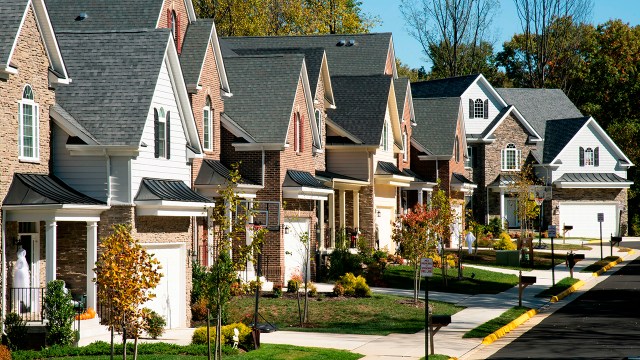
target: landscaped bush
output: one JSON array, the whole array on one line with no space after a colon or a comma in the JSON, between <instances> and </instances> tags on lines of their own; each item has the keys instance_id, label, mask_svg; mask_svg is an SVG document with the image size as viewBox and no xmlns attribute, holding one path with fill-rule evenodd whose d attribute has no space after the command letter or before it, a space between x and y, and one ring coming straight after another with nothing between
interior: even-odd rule
<instances>
[{"instance_id":1,"label":"landscaped bush","mask_svg":"<svg viewBox=\"0 0 640 360\"><path fill-rule=\"evenodd\" d=\"M27 337L27 331L26 322L16 313L12 312L7 315L5 319L5 330L7 338L8 344L7 344L11 350L16 350L24 348L25 341Z\"/></svg>"},{"instance_id":2,"label":"landscaped bush","mask_svg":"<svg viewBox=\"0 0 640 360\"><path fill-rule=\"evenodd\" d=\"M308 282L307 285L307 292L309 296L314 297L317 295L317 288L312 282Z\"/></svg>"},{"instance_id":3,"label":"landscaped bush","mask_svg":"<svg viewBox=\"0 0 640 360\"><path fill-rule=\"evenodd\" d=\"M237 328L239 332L239 345L245 349L249 349L253 348L253 340L251 336L251 329L246 325L242 323L238 322L222 326L221 332L222 336L226 341L228 345L233 345L234 328Z\"/></svg>"},{"instance_id":4,"label":"landscaped bush","mask_svg":"<svg viewBox=\"0 0 640 360\"><path fill-rule=\"evenodd\" d=\"M199 327L194 331L192 337L192 344L198 345L207 344L207 326ZM214 343L216 335L216 330L215 326L211 326L209 330L210 330L210 338L212 343ZM223 332L221 335L221 343L225 343L226 341L225 337Z\"/></svg>"},{"instance_id":5,"label":"landscaped bush","mask_svg":"<svg viewBox=\"0 0 640 360\"><path fill-rule=\"evenodd\" d=\"M299 291L300 286L302 282L302 277L299 275L293 275L291 279L287 281L287 292L290 293L294 293Z\"/></svg>"},{"instance_id":6,"label":"landscaped bush","mask_svg":"<svg viewBox=\"0 0 640 360\"><path fill-rule=\"evenodd\" d=\"M207 269L206 267L201 265L196 262L193 262L192 267L192 279L191 302L192 306L200 300L203 296L205 283L206 283Z\"/></svg>"},{"instance_id":7,"label":"landscaped bush","mask_svg":"<svg viewBox=\"0 0 640 360\"><path fill-rule=\"evenodd\" d=\"M192 318L193 321L202 321L206 320L207 312L207 302L204 298L200 298L196 303L191 304L191 308Z\"/></svg>"},{"instance_id":8,"label":"landscaped bush","mask_svg":"<svg viewBox=\"0 0 640 360\"><path fill-rule=\"evenodd\" d=\"M165 331L166 321L163 317L154 311L149 309L145 308L145 318L146 322L145 326L147 334L152 338L155 339L162 335Z\"/></svg>"},{"instance_id":9,"label":"landscaped bush","mask_svg":"<svg viewBox=\"0 0 640 360\"><path fill-rule=\"evenodd\" d=\"M282 291L282 285L278 284L273 286L273 295L275 298L279 298L282 297L283 292Z\"/></svg>"},{"instance_id":10,"label":"landscaped bush","mask_svg":"<svg viewBox=\"0 0 640 360\"><path fill-rule=\"evenodd\" d=\"M353 254L346 248L336 248L331 254L329 258L328 278L334 280L347 273L350 273L359 275L363 273L361 258L360 254Z\"/></svg>"},{"instance_id":11,"label":"landscaped bush","mask_svg":"<svg viewBox=\"0 0 640 360\"><path fill-rule=\"evenodd\" d=\"M11 352L8 347L4 345L0 345L0 360L12 360L12 357Z\"/></svg>"},{"instance_id":12,"label":"landscaped bush","mask_svg":"<svg viewBox=\"0 0 640 360\"><path fill-rule=\"evenodd\" d=\"M334 293L337 295L342 295L360 297L367 297L371 296L371 292L368 285L366 284L366 280L361 276L356 276L351 273L347 273L338 279L334 287Z\"/></svg>"},{"instance_id":13,"label":"landscaped bush","mask_svg":"<svg viewBox=\"0 0 640 360\"><path fill-rule=\"evenodd\" d=\"M75 313L72 302L72 299L69 293L65 291L64 281L58 280L53 280L47 284L47 287L44 302L44 310L46 318L48 321L46 327L47 334L46 337L47 343L51 345L71 345L75 340L75 336L72 327Z\"/></svg>"},{"instance_id":14,"label":"landscaped bush","mask_svg":"<svg viewBox=\"0 0 640 360\"><path fill-rule=\"evenodd\" d=\"M518 248L517 247L513 242L510 236L506 233L502 233L500 236L499 240L497 240L494 244L493 248L496 250L515 250Z\"/></svg>"},{"instance_id":15,"label":"landscaped bush","mask_svg":"<svg viewBox=\"0 0 640 360\"><path fill-rule=\"evenodd\" d=\"M500 218L494 217L488 222L490 223L485 226L484 225L484 229L487 233L491 233L495 236L499 236L503 231L503 225Z\"/></svg>"}]
</instances>

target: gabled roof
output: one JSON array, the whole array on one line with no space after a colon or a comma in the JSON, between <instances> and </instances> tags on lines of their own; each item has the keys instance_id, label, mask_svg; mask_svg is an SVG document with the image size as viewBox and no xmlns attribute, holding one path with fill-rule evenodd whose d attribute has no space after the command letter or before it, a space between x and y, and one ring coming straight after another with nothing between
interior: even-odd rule
<instances>
[{"instance_id":1,"label":"gabled roof","mask_svg":"<svg viewBox=\"0 0 640 360\"><path fill-rule=\"evenodd\" d=\"M435 80L430 80L411 83L411 86L413 98L429 98L452 97L459 97L482 75L476 74L463 76L453 77Z\"/></svg>"},{"instance_id":2,"label":"gabled roof","mask_svg":"<svg viewBox=\"0 0 640 360\"><path fill-rule=\"evenodd\" d=\"M43 174L29 174L15 173L11 184L7 194L3 202L3 206L12 205L37 205L52 204L63 205L67 204L80 205L106 205L105 202L87 196L75 190L53 175Z\"/></svg>"},{"instance_id":3,"label":"gabled roof","mask_svg":"<svg viewBox=\"0 0 640 360\"><path fill-rule=\"evenodd\" d=\"M182 181L178 180L143 178L138 193L135 198L135 201L167 201L190 202L195 202L210 203L210 200L198 194L194 191Z\"/></svg>"},{"instance_id":4,"label":"gabled roof","mask_svg":"<svg viewBox=\"0 0 640 360\"><path fill-rule=\"evenodd\" d=\"M558 155L578 132L587 122L591 118L587 117L581 117L579 118L569 119L551 120L547 121L546 127L545 138L543 153L543 163L548 164L555 160Z\"/></svg>"},{"instance_id":5,"label":"gabled roof","mask_svg":"<svg viewBox=\"0 0 640 360\"><path fill-rule=\"evenodd\" d=\"M262 48L323 48L326 52L332 76L356 76L384 74L388 52L393 50L392 33L369 33L365 34L338 35L334 34L326 35L284 36L250 37L227 37L223 38L230 49L235 50L241 48L247 48L251 49ZM355 41L353 45L349 45L351 40Z\"/></svg>"},{"instance_id":6,"label":"gabled roof","mask_svg":"<svg viewBox=\"0 0 640 360\"><path fill-rule=\"evenodd\" d=\"M525 118L521 114L515 106L509 105L501 110L500 112L485 129L481 135L482 140L489 140L493 135L493 133L498 127L506 118L510 114L512 114L516 120L520 122L529 133L531 141L542 141L542 138Z\"/></svg>"},{"instance_id":7,"label":"gabled roof","mask_svg":"<svg viewBox=\"0 0 640 360\"><path fill-rule=\"evenodd\" d=\"M11 65L11 60L25 17L30 6L32 8L50 64L53 75L62 83L67 83L71 80L67 74L64 62L60 52L49 16L43 0L2 0L0 3L0 34L0 74L5 73L15 73L15 68Z\"/></svg>"},{"instance_id":8,"label":"gabled roof","mask_svg":"<svg viewBox=\"0 0 640 360\"><path fill-rule=\"evenodd\" d=\"M400 119L402 120L404 108L404 105L407 100L409 101L409 110L410 112L409 117L411 121L415 120L415 117L411 92L409 78L399 78L394 80L394 86L398 110Z\"/></svg>"},{"instance_id":9,"label":"gabled roof","mask_svg":"<svg viewBox=\"0 0 640 360\"><path fill-rule=\"evenodd\" d=\"M332 76L332 80L336 102L336 109L327 109L327 114L331 121L363 142L364 145L373 145L377 146L380 144L386 111L392 86L392 77L385 75L373 75L371 76Z\"/></svg>"},{"instance_id":10,"label":"gabled roof","mask_svg":"<svg viewBox=\"0 0 640 360\"><path fill-rule=\"evenodd\" d=\"M45 0L56 32L65 30L82 31L92 31L138 29L152 29L157 27L159 22L165 20L167 16L161 11L165 0ZM191 0L185 0L184 3L187 9L188 19L184 22L184 26L196 20L193 6ZM86 14L86 18L80 20L80 13Z\"/></svg>"},{"instance_id":11,"label":"gabled roof","mask_svg":"<svg viewBox=\"0 0 640 360\"><path fill-rule=\"evenodd\" d=\"M274 55L235 57L225 58L227 72L231 86L234 90L234 96L225 101L225 114L234 121L237 125L250 134L251 139L246 139L259 143L280 144L284 146L295 99L298 82L303 75L304 65L304 56L297 54L281 55ZM304 124L313 124L312 120Z\"/></svg>"},{"instance_id":12,"label":"gabled roof","mask_svg":"<svg viewBox=\"0 0 640 360\"><path fill-rule=\"evenodd\" d=\"M455 138L460 112L460 97L441 98L414 98L413 102L415 111L416 121L419 125L413 128L412 138L424 148L428 149L434 156L453 156Z\"/></svg>"},{"instance_id":13,"label":"gabled roof","mask_svg":"<svg viewBox=\"0 0 640 360\"><path fill-rule=\"evenodd\" d=\"M200 82L200 78L206 54L209 44L211 44L214 53L213 55L216 62L219 75L220 85L223 90L230 94L229 84L227 79L222 55L216 32L215 24L213 19L200 19L189 24L184 40L181 53L180 60L185 81L188 87L198 86Z\"/></svg>"},{"instance_id":14,"label":"gabled roof","mask_svg":"<svg viewBox=\"0 0 640 360\"><path fill-rule=\"evenodd\" d=\"M496 90L508 105L514 105L529 123L535 128L536 132L542 136L546 133L545 127L548 120L558 119L579 118L583 116L577 108L569 99L561 89L539 89L517 88L497 88Z\"/></svg>"},{"instance_id":15,"label":"gabled roof","mask_svg":"<svg viewBox=\"0 0 640 360\"><path fill-rule=\"evenodd\" d=\"M169 30L165 29L123 32L99 32L91 33L59 32L58 37L70 74L73 74L74 82L69 85L61 87L56 91L56 102L84 127L101 145L120 145L139 146L160 71L170 39Z\"/></svg>"}]
</instances>

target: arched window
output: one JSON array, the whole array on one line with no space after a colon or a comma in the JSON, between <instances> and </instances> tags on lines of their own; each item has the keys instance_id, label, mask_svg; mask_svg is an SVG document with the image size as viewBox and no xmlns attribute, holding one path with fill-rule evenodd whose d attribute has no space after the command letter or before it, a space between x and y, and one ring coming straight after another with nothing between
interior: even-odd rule
<instances>
[{"instance_id":1,"label":"arched window","mask_svg":"<svg viewBox=\"0 0 640 360\"><path fill-rule=\"evenodd\" d=\"M520 161L521 151L517 149L514 144L510 143L502 150L501 159L501 170L505 171L515 170L514 171L520 170Z\"/></svg>"},{"instance_id":2,"label":"arched window","mask_svg":"<svg viewBox=\"0 0 640 360\"><path fill-rule=\"evenodd\" d=\"M408 162L408 145L409 147L408 140L408 136L406 131L407 130L403 131L402 139L403 143L403 160L404 162Z\"/></svg>"},{"instance_id":3,"label":"arched window","mask_svg":"<svg viewBox=\"0 0 640 360\"><path fill-rule=\"evenodd\" d=\"M160 109L154 108L154 150L156 158L170 158L170 111L165 111L163 107L158 108Z\"/></svg>"},{"instance_id":4,"label":"arched window","mask_svg":"<svg viewBox=\"0 0 640 360\"><path fill-rule=\"evenodd\" d=\"M212 119L213 117L211 109L211 99L207 95L205 105L203 109L203 146L205 150L211 150L213 145L213 123Z\"/></svg>"},{"instance_id":5,"label":"arched window","mask_svg":"<svg viewBox=\"0 0 640 360\"><path fill-rule=\"evenodd\" d=\"M586 148L585 151L585 156L584 158L585 162L585 166L593 166L594 164L594 154L593 149L589 148Z\"/></svg>"},{"instance_id":6,"label":"arched window","mask_svg":"<svg viewBox=\"0 0 640 360\"><path fill-rule=\"evenodd\" d=\"M26 85L23 90L22 98L19 104L19 112L18 116L19 120L19 159L24 160L37 161L39 158L39 106L34 100L34 95L32 87L30 85Z\"/></svg>"},{"instance_id":7,"label":"arched window","mask_svg":"<svg viewBox=\"0 0 640 360\"><path fill-rule=\"evenodd\" d=\"M599 167L599 147L591 148L587 148L579 147L579 166L592 166Z\"/></svg>"},{"instance_id":8,"label":"arched window","mask_svg":"<svg viewBox=\"0 0 640 360\"><path fill-rule=\"evenodd\" d=\"M316 109L315 112L315 118L317 125L318 132L321 143L320 146L322 146L323 127L322 124L322 112L318 109Z\"/></svg>"},{"instance_id":9,"label":"arched window","mask_svg":"<svg viewBox=\"0 0 640 360\"><path fill-rule=\"evenodd\" d=\"M175 11L172 10L171 13L171 18L170 27L172 35L175 41L177 37L177 17Z\"/></svg>"},{"instance_id":10,"label":"arched window","mask_svg":"<svg viewBox=\"0 0 640 360\"><path fill-rule=\"evenodd\" d=\"M475 118L480 119L488 119L489 113L488 103L488 99L483 100L481 99L469 99L469 118L471 119Z\"/></svg>"},{"instance_id":11,"label":"arched window","mask_svg":"<svg viewBox=\"0 0 640 360\"><path fill-rule=\"evenodd\" d=\"M300 114L301 113L296 112L294 119L294 150L297 154L303 151L304 142L303 135L304 128L303 123L303 119Z\"/></svg>"},{"instance_id":12,"label":"arched window","mask_svg":"<svg viewBox=\"0 0 640 360\"><path fill-rule=\"evenodd\" d=\"M388 125L386 121L386 119L383 126L382 138L381 141L381 145L384 151L388 151Z\"/></svg>"},{"instance_id":13,"label":"arched window","mask_svg":"<svg viewBox=\"0 0 640 360\"><path fill-rule=\"evenodd\" d=\"M456 163L459 163L460 161L459 137L456 135L454 143L454 151L455 159Z\"/></svg>"},{"instance_id":14,"label":"arched window","mask_svg":"<svg viewBox=\"0 0 640 360\"><path fill-rule=\"evenodd\" d=\"M484 104L482 100L480 99L476 99L474 103L474 117L477 118L483 118L484 116Z\"/></svg>"},{"instance_id":15,"label":"arched window","mask_svg":"<svg viewBox=\"0 0 640 360\"><path fill-rule=\"evenodd\" d=\"M181 53L180 32L180 18L173 9L167 9L167 26L171 31L172 36L176 45L177 50L179 55Z\"/></svg>"}]
</instances>

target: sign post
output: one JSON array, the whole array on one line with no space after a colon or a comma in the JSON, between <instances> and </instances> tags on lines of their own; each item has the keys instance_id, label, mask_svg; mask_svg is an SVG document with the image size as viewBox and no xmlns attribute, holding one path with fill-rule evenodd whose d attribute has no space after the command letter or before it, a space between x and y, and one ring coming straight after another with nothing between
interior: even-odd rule
<instances>
[{"instance_id":1,"label":"sign post","mask_svg":"<svg viewBox=\"0 0 640 360\"><path fill-rule=\"evenodd\" d=\"M556 226L554 225L549 225L548 230L548 236L550 237L551 241L551 245L552 265L552 285L555 285L555 263L554 248L554 244L553 240L557 235L556 230Z\"/></svg>"},{"instance_id":2,"label":"sign post","mask_svg":"<svg viewBox=\"0 0 640 360\"><path fill-rule=\"evenodd\" d=\"M604 221L604 213L598 213L597 215L597 219L599 223L600 231L600 243L601 257L601 261L603 258L603 253L602 234L602 224Z\"/></svg>"},{"instance_id":3,"label":"sign post","mask_svg":"<svg viewBox=\"0 0 640 360\"><path fill-rule=\"evenodd\" d=\"M430 324L429 317L428 294L428 279L433 276L433 259L429 258L422 258L420 262L420 276L425 278L425 358L428 358L429 352L428 353L429 343L429 332Z\"/></svg>"}]
</instances>

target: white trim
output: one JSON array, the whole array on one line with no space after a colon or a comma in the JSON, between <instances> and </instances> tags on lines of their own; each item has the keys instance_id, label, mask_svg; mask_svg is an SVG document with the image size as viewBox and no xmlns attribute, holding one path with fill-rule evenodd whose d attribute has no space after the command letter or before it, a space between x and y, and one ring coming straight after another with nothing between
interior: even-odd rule
<instances>
[{"instance_id":1,"label":"white trim","mask_svg":"<svg viewBox=\"0 0 640 360\"><path fill-rule=\"evenodd\" d=\"M250 143L256 143L255 139L245 130L226 114L222 113L221 116L221 125L223 126L235 136L240 137L244 139Z\"/></svg>"},{"instance_id":2,"label":"white trim","mask_svg":"<svg viewBox=\"0 0 640 360\"><path fill-rule=\"evenodd\" d=\"M358 138L334 122L328 117L327 116L325 120L327 127L333 128L332 129L339 135L345 137L357 144L363 144L363 141Z\"/></svg>"},{"instance_id":3,"label":"white trim","mask_svg":"<svg viewBox=\"0 0 640 360\"><path fill-rule=\"evenodd\" d=\"M40 129L40 108L35 99L35 93L32 86L26 83L23 87L21 100L18 101L18 159L22 162L39 162L40 148L39 127ZM33 156L25 156L24 132L23 106L30 106L32 110L31 118L32 124L31 122L32 131L30 135L33 137L32 146ZM33 99L24 99L24 91L28 88L30 89Z\"/></svg>"},{"instance_id":4,"label":"white trim","mask_svg":"<svg viewBox=\"0 0 640 360\"><path fill-rule=\"evenodd\" d=\"M556 181L552 184L554 184L556 188L591 188L595 189L600 188L621 188L619 189L627 188L631 188L629 187L635 183L631 182L616 182L612 183L608 182L574 182Z\"/></svg>"},{"instance_id":5,"label":"white trim","mask_svg":"<svg viewBox=\"0 0 640 360\"><path fill-rule=\"evenodd\" d=\"M2 210L6 210L7 221L21 221L25 222L48 221L100 221L100 215L103 211L107 210L111 207L107 205L89 205L67 204L46 204L42 205L4 205Z\"/></svg>"},{"instance_id":6,"label":"white trim","mask_svg":"<svg viewBox=\"0 0 640 360\"><path fill-rule=\"evenodd\" d=\"M202 217L207 216L207 208L215 206L214 202L207 203L199 202L173 201L161 200L147 200L141 201L135 201L136 209L136 215L141 216L189 216Z\"/></svg>"},{"instance_id":7,"label":"white trim","mask_svg":"<svg viewBox=\"0 0 640 360\"><path fill-rule=\"evenodd\" d=\"M311 127L313 140L312 143L312 148L316 148L321 149L322 145L321 140L315 119L313 96L312 97L308 76L306 61L307 60L303 59L302 64L302 68L300 72L300 76L302 81L303 87L303 91L306 99L305 103L307 108L308 117Z\"/></svg>"},{"instance_id":8,"label":"white trim","mask_svg":"<svg viewBox=\"0 0 640 360\"><path fill-rule=\"evenodd\" d=\"M537 138L531 141L538 142L542 141L542 138L536 131L522 115L513 105L510 105L505 113L487 133L480 141L492 141L492 139L488 139L502 123L510 113L514 113L517 120L519 120L522 125L528 130L530 134L535 136Z\"/></svg>"},{"instance_id":9,"label":"white trim","mask_svg":"<svg viewBox=\"0 0 640 360\"><path fill-rule=\"evenodd\" d=\"M282 194L283 198L292 199L318 200L328 200L329 195L333 194L333 189L321 189L309 187L301 186L297 187L283 186Z\"/></svg>"},{"instance_id":10,"label":"white trim","mask_svg":"<svg viewBox=\"0 0 640 360\"><path fill-rule=\"evenodd\" d=\"M72 123L68 121L68 119L57 111L55 106L51 106L49 110L49 115L59 127L69 135L78 137L86 143L90 145L97 145L96 141L89 136Z\"/></svg>"},{"instance_id":11,"label":"white trim","mask_svg":"<svg viewBox=\"0 0 640 360\"><path fill-rule=\"evenodd\" d=\"M209 105L206 104L207 100L211 97L207 95L205 99L205 105L202 109L203 123L203 149L210 151L213 149L213 119L212 112L211 103L209 100ZM208 114L205 118L205 112ZM208 129L208 134L206 133ZM207 142L209 143L207 147Z\"/></svg>"},{"instance_id":12,"label":"white trim","mask_svg":"<svg viewBox=\"0 0 640 360\"><path fill-rule=\"evenodd\" d=\"M379 184L388 185L398 187L410 187L410 183L414 181L413 177L399 175L379 174L374 174L374 183Z\"/></svg>"}]
</instances>

